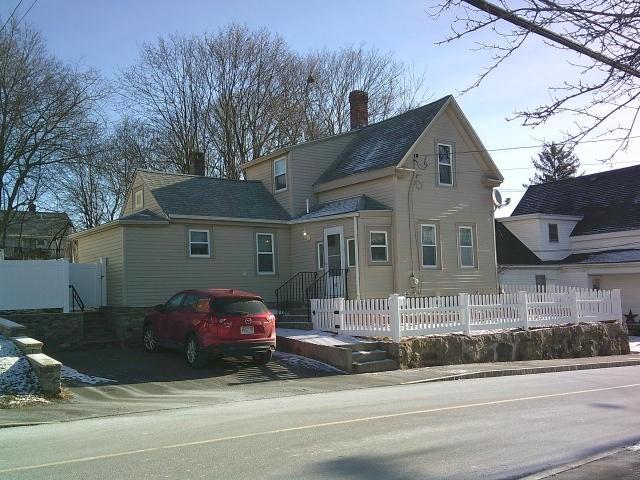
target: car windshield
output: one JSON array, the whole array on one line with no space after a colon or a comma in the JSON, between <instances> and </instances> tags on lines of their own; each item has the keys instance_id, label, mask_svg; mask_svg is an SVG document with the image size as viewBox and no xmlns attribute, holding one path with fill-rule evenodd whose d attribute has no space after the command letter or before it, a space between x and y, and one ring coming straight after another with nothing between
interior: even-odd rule
<instances>
[{"instance_id":1,"label":"car windshield","mask_svg":"<svg viewBox=\"0 0 640 480\"><path fill-rule=\"evenodd\" d=\"M228 298L224 299L219 299L215 300L214 305L215 312L221 314L234 315L251 315L262 314L268 312L268 309L264 303L259 299L245 298Z\"/></svg>"}]
</instances>

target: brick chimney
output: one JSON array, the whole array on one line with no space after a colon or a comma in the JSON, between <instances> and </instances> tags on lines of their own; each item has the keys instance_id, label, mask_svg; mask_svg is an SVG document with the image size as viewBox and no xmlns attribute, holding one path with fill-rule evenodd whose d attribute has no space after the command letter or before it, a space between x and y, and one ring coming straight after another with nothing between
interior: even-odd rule
<instances>
[{"instance_id":1,"label":"brick chimney","mask_svg":"<svg viewBox=\"0 0 640 480\"><path fill-rule=\"evenodd\" d=\"M204 153L200 152L190 152L187 156L188 168L191 175L205 176L205 164Z\"/></svg>"},{"instance_id":2,"label":"brick chimney","mask_svg":"<svg viewBox=\"0 0 640 480\"><path fill-rule=\"evenodd\" d=\"M360 90L355 90L350 92L349 96L350 110L350 125L351 131L368 125L368 96L367 92Z\"/></svg>"}]
</instances>

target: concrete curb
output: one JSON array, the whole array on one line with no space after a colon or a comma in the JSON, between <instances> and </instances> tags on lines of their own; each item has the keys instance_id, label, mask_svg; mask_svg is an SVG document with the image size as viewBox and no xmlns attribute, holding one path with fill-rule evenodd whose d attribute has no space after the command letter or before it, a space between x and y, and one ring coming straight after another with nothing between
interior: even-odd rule
<instances>
[{"instance_id":1,"label":"concrete curb","mask_svg":"<svg viewBox=\"0 0 640 480\"><path fill-rule=\"evenodd\" d=\"M403 385L435 382L466 379L481 378L522 375L548 373L585 370L593 369L623 367L628 366L640 366L640 358L633 360L577 364L522 368L491 370L472 372L412 381L402 383Z\"/></svg>"}]
</instances>

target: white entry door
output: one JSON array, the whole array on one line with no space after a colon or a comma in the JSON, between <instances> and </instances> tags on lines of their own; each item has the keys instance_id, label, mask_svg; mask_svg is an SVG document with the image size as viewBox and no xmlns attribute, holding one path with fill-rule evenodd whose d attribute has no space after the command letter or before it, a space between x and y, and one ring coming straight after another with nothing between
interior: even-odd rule
<instances>
[{"instance_id":1,"label":"white entry door","mask_svg":"<svg viewBox=\"0 0 640 480\"><path fill-rule=\"evenodd\" d=\"M325 270L327 271L325 287L325 298L331 298L346 297L345 286L344 269L345 261L343 235L343 227L324 228L324 260Z\"/></svg>"}]
</instances>

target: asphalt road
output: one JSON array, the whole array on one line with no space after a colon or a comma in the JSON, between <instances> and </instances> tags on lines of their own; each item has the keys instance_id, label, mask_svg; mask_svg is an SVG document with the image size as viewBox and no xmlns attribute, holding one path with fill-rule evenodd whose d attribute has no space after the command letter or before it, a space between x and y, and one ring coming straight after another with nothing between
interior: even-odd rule
<instances>
[{"instance_id":1,"label":"asphalt road","mask_svg":"<svg viewBox=\"0 0 640 480\"><path fill-rule=\"evenodd\" d=\"M399 479L460 478L522 478L640 441L640 366L597 370L382 387L247 401L0 430L0 479L187 479L206 478L235 479L302 478Z\"/></svg>"}]
</instances>

